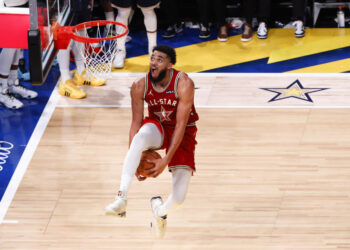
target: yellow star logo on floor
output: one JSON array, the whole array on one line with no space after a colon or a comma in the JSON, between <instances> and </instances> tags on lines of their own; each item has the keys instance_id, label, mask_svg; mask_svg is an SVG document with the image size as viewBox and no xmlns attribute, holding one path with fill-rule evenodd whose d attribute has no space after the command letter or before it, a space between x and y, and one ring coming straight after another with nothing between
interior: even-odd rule
<instances>
[{"instance_id":1,"label":"yellow star logo on floor","mask_svg":"<svg viewBox=\"0 0 350 250\"><path fill-rule=\"evenodd\" d=\"M294 82L285 88L261 88L261 89L272 92L277 93L273 98L268 101L271 102L281 100L288 98L295 98L306 101L311 102L313 102L309 94L312 93L328 89L329 88L304 88L300 82L299 80L295 80Z\"/></svg>"}]
</instances>

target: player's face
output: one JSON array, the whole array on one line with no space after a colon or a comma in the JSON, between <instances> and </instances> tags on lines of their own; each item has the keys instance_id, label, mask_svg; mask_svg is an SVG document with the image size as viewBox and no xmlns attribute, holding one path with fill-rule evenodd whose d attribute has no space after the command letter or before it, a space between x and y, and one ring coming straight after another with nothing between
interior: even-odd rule
<instances>
[{"instance_id":1,"label":"player's face","mask_svg":"<svg viewBox=\"0 0 350 250\"><path fill-rule=\"evenodd\" d=\"M170 70L172 66L170 59L165 53L155 50L152 55L151 57L150 64L150 73L151 77L153 80L153 82L159 82L165 78L167 70Z\"/></svg>"}]
</instances>

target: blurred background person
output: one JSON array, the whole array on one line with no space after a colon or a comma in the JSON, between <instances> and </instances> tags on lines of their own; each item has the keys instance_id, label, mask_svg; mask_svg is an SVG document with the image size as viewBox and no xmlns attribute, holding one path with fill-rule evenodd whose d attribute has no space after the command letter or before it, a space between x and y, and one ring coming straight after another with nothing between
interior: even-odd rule
<instances>
[{"instance_id":1,"label":"blurred background person","mask_svg":"<svg viewBox=\"0 0 350 250\"><path fill-rule=\"evenodd\" d=\"M18 77L18 68L20 58L24 56L21 49L3 48L0 55L0 103L6 107L12 109L18 109L23 107L23 103L15 97L28 99L32 99L37 97L37 92L26 88L20 84ZM3 0L5 7L28 7L28 0Z\"/></svg>"},{"instance_id":2,"label":"blurred background person","mask_svg":"<svg viewBox=\"0 0 350 250\"><path fill-rule=\"evenodd\" d=\"M152 49L156 46L157 42L157 17L155 13L154 8L158 7L160 3L160 0L136 0L137 7L141 8L144 18L144 24L146 28L148 43L148 51L149 57L152 53ZM111 0L112 7L118 8L118 13L116 19L116 21L128 26L128 21L132 8L134 1L130 0ZM127 36L124 36L117 39L117 46L116 55L113 64L113 68L123 68L125 63L126 51L125 43L126 43ZM116 28L117 34L122 33L122 27L117 26Z\"/></svg>"},{"instance_id":3,"label":"blurred background person","mask_svg":"<svg viewBox=\"0 0 350 250\"><path fill-rule=\"evenodd\" d=\"M179 9L180 3L181 5L183 1L171 0L162 0L161 3L161 8L164 10L165 16L167 23L167 27L164 32L162 36L164 38L171 38L176 36L176 34L182 32L184 27L184 23L181 19L179 13Z\"/></svg>"},{"instance_id":4,"label":"blurred background person","mask_svg":"<svg viewBox=\"0 0 350 250\"><path fill-rule=\"evenodd\" d=\"M254 18L257 14L259 24L257 32L257 37L261 39L266 39L268 36L268 23L271 12L271 0L245 0L243 2L244 16L246 20L243 33L240 40L246 42L252 39L254 33L252 23Z\"/></svg>"},{"instance_id":5,"label":"blurred background person","mask_svg":"<svg viewBox=\"0 0 350 250\"><path fill-rule=\"evenodd\" d=\"M218 0L214 1L208 0L197 0L197 4L199 12L199 19L200 25L199 38L204 39L209 38L211 33L209 24L211 11L212 9L214 12L214 20L218 26L218 34L217 39L220 41L228 41L228 31L225 20L226 6L226 0Z\"/></svg>"}]
</instances>

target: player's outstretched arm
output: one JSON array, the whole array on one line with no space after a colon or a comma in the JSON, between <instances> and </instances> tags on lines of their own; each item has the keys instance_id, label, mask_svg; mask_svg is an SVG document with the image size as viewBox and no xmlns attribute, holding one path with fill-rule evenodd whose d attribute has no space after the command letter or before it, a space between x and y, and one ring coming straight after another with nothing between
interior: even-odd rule
<instances>
[{"instance_id":1,"label":"player's outstretched arm","mask_svg":"<svg viewBox=\"0 0 350 250\"><path fill-rule=\"evenodd\" d=\"M144 116L144 98L145 82L145 78L142 78L136 82L133 83L131 89L130 93L131 97L132 115L132 120L129 135L129 147L132 141L132 140L139 129L143 120Z\"/></svg>"},{"instance_id":2,"label":"player's outstretched arm","mask_svg":"<svg viewBox=\"0 0 350 250\"><path fill-rule=\"evenodd\" d=\"M193 103L194 99L194 84L191 78L189 78L187 74L182 74L179 80L177 94L178 92L179 101L176 116L176 125L168 152L165 157L161 159L155 160L155 166L152 173L149 177L157 177L165 168L171 160L174 154L181 143L183 138L188 121Z\"/></svg>"}]
</instances>

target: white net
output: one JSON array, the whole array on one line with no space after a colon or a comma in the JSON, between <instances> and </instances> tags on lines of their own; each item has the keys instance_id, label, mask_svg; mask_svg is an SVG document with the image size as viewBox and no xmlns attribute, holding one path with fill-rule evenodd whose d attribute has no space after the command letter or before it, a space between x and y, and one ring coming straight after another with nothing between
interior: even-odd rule
<instances>
[{"instance_id":1,"label":"white net","mask_svg":"<svg viewBox=\"0 0 350 250\"><path fill-rule=\"evenodd\" d=\"M112 67L112 63L116 55L117 39L109 40L102 40L102 39L97 42L91 43L87 43L77 42L79 43L78 47L80 52L84 59L85 69L85 76L84 76L87 80L100 79L106 80L109 76L111 72ZM112 37L117 35L114 28L114 25L109 24L105 25L99 25L92 27L86 27L80 30L75 32L75 35L82 37L89 38L101 38ZM123 32L126 30L124 28Z\"/></svg>"}]
</instances>

